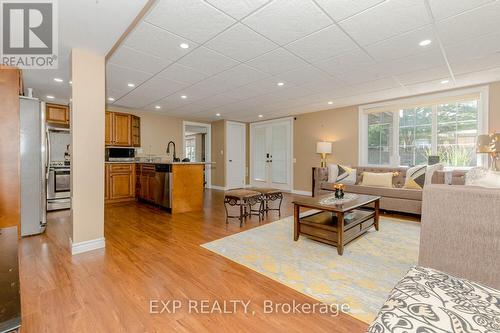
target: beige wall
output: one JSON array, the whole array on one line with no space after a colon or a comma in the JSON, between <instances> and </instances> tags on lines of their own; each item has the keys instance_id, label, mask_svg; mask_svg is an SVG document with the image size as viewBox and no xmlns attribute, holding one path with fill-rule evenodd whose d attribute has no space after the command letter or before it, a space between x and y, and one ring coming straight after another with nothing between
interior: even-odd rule
<instances>
[{"instance_id":1,"label":"beige wall","mask_svg":"<svg viewBox=\"0 0 500 333\"><path fill-rule=\"evenodd\" d=\"M491 84L490 83L489 102L489 125L490 133L500 133L500 82L496 82Z\"/></svg>"},{"instance_id":2,"label":"beige wall","mask_svg":"<svg viewBox=\"0 0 500 333\"><path fill-rule=\"evenodd\" d=\"M352 165L356 164L358 159L358 110L357 106L353 106L343 108L304 114L296 116L294 123L294 157L297 161L294 164L294 189L301 191L311 191L312 167L319 166L320 162L320 156L316 152L316 143L319 141L330 141L333 143L332 154L328 156L328 162L339 162Z\"/></svg>"},{"instance_id":3,"label":"beige wall","mask_svg":"<svg viewBox=\"0 0 500 333\"><path fill-rule=\"evenodd\" d=\"M72 182L71 186L72 206L71 210L72 216L72 244L93 240L99 240L103 242L104 232L104 143L105 101L105 61L104 56L98 55L79 49L73 49L71 57L72 100L71 117L72 146L71 163Z\"/></svg>"},{"instance_id":4,"label":"beige wall","mask_svg":"<svg viewBox=\"0 0 500 333\"><path fill-rule=\"evenodd\" d=\"M166 156L166 147L169 141L174 141L176 145L176 155L181 158L185 155L182 151L182 135L183 119L157 114L151 112L121 108L110 106L107 109L111 111L128 113L136 115L141 118L141 146L144 151L144 155L151 154L157 156Z\"/></svg>"},{"instance_id":5,"label":"beige wall","mask_svg":"<svg viewBox=\"0 0 500 333\"><path fill-rule=\"evenodd\" d=\"M312 167L320 165L320 156L316 152L316 142L323 140L333 142L332 154L328 156L328 162L333 163L343 163L347 165L356 165L358 162L358 115L359 105L299 115L297 115L294 124L294 155L296 162L294 165L294 189L301 191L311 191ZM500 132L500 82L490 83L489 104L489 126L490 132Z\"/></svg>"},{"instance_id":6,"label":"beige wall","mask_svg":"<svg viewBox=\"0 0 500 333\"><path fill-rule=\"evenodd\" d=\"M215 186L225 187L226 182L225 177L225 157L226 149L225 144L226 122L223 120L219 120L221 121L212 122L211 133L211 146L212 162L215 162L212 166L211 183Z\"/></svg>"}]
</instances>

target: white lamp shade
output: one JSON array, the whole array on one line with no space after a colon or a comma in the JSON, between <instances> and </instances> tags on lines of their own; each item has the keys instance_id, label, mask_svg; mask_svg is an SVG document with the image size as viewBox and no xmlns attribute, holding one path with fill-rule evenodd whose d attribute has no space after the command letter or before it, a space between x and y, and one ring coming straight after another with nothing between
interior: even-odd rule
<instances>
[{"instance_id":1,"label":"white lamp shade","mask_svg":"<svg viewBox=\"0 0 500 333\"><path fill-rule=\"evenodd\" d=\"M331 154L332 150L332 143L330 142L317 142L317 153L320 153Z\"/></svg>"}]
</instances>

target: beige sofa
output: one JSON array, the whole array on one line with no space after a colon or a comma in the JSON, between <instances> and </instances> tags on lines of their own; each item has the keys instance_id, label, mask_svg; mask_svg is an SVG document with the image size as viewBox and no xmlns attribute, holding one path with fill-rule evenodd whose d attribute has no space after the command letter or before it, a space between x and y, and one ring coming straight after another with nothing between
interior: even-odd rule
<instances>
[{"instance_id":1,"label":"beige sofa","mask_svg":"<svg viewBox=\"0 0 500 333\"><path fill-rule=\"evenodd\" d=\"M386 167L366 167L354 166L353 168L357 170L357 180L355 185L346 185L346 192L381 196L380 204L380 208L384 210L415 214L421 214L422 208L422 190L408 189L403 189L405 182L407 167L398 168ZM397 174L393 179L393 188L389 188L375 187L359 185L362 180L362 172L374 172L378 173L387 172L393 172ZM333 190L335 183L328 183L328 168L313 168L313 196L328 193ZM432 177L432 182L439 184L449 183L455 185L464 184L465 176L465 172L461 171L454 171L451 173L437 171Z\"/></svg>"},{"instance_id":2,"label":"beige sofa","mask_svg":"<svg viewBox=\"0 0 500 333\"><path fill-rule=\"evenodd\" d=\"M500 250L500 189L496 189L466 186L429 185L424 187L422 218L418 267L411 268L408 272L396 285L367 332L372 333L425 332L498 332L499 326L498 294L500 296L500 261L498 257ZM460 182L461 178L457 173L456 177L446 177L451 181ZM440 174L435 177L445 176Z\"/></svg>"}]
</instances>

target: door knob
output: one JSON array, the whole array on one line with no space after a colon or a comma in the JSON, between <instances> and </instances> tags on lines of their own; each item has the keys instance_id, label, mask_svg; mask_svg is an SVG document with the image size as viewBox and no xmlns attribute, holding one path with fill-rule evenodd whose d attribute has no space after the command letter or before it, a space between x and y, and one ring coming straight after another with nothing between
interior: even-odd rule
<instances>
[{"instance_id":1,"label":"door knob","mask_svg":"<svg viewBox=\"0 0 500 333\"><path fill-rule=\"evenodd\" d=\"M230 162L232 162L231 158L229 161Z\"/></svg>"}]
</instances>

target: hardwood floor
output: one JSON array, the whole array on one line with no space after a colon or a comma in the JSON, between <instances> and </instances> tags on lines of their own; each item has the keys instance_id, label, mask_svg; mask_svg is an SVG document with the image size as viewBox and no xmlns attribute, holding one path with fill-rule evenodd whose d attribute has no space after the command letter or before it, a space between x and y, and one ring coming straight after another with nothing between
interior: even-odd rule
<instances>
[{"instance_id":1,"label":"hardwood floor","mask_svg":"<svg viewBox=\"0 0 500 333\"><path fill-rule=\"evenodd\" d=\"M347 315L332 316L319 314L264 314L263 302L268 299L278 303L315 303L316 301L283 285L207 250L198 245L260 225L255 216L241 228L236 218L226 226L222 191L207 190L205 196L205 212L180 214L173 216L146 205L134 203L107 206L105 212L105 226L106 248L71 257L69 250L69 236L71 228L68 211L49 214L48 229L43 235L21 239L20 245L20 264L22 307L22 332L198 332L344 332L353 333L365 331L368 325ZM246 314L240 309L236 314L188 314L186 305L176 313L149 314L150 299L165 300L178 299L186 303L188 299L203 300L251 300L250 309L256 312ZM282 217L292 215L291 195L286 195ZM262 224L278 220L274 211Z\"/></svg>"}]
</instances>

